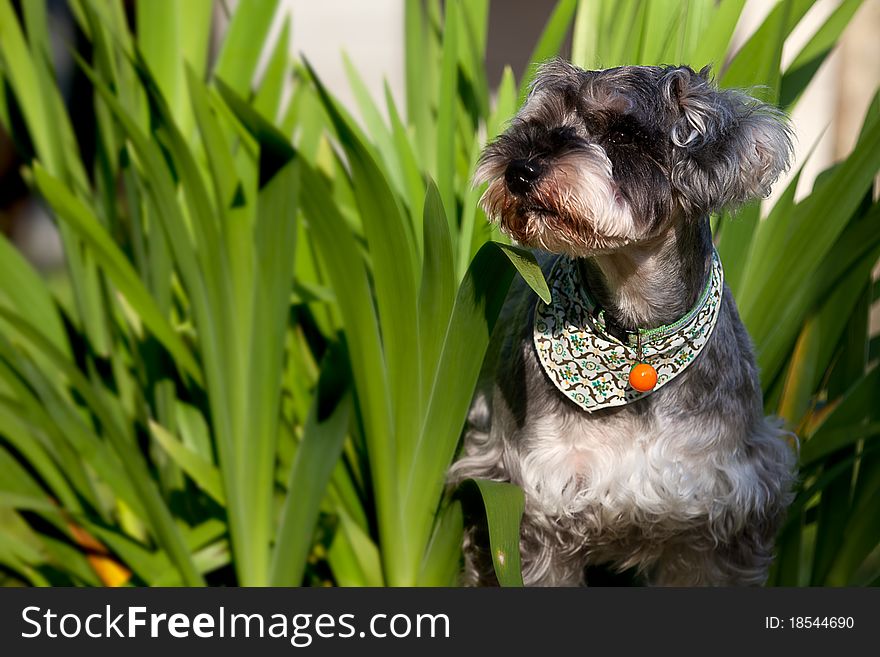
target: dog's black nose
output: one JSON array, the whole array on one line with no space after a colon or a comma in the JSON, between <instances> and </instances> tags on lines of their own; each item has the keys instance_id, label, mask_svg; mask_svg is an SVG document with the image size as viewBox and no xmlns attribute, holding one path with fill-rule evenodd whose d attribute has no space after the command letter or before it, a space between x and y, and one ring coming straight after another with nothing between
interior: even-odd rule
<instances>
[{"instance_id":1,"label":"dog's black nose","mask_svg":"<svg viewBox=\"0 0 880 657\"><path fill-rule=\"evenodd\" d=\"M543 167L541 163L536 160L517 159L510 162L507 167L505 173L505 179L508 189L513 193L517 195L523 195L527 194L543 172Z\"/></svg>"}]
</instances>

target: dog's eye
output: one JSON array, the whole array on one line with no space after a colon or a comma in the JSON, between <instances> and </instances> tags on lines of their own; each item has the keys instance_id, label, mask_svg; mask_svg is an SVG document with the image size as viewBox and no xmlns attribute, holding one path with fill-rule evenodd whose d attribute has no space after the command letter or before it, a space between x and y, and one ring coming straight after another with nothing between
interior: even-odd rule
<instances>
[{"instance_id":1,"label":"dog's eye","mask_svg":"<svg viewBox=\"0 0 880 657\"><path fill-rule=\"evenodd\" d=\"M611 144L620 145L630 144L634 140L634 136L629 130L619 129L613 129L607 134L607 139Z\"/></svg>"},{"instance_id":2,"label":"dog's eye","mask_svg":"<svg viewBox=\"0 0 880 657\"><path fill-rule=\"evenodd\" d=\"M606 140L611 144L620 146L630 144L638 140L642 137L642 133L638 126L633 121L621 121L611 126L606 135Z\"/></svg>"}]
</instances>

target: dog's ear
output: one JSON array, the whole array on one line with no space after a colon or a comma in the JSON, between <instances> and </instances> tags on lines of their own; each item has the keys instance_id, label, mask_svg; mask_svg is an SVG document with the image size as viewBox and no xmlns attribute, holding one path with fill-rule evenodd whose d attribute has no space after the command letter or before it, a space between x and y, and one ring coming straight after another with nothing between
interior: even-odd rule
<instances>
[{"instance_id":1,"label":"dog's ear","mask_svg":"<svg viewBox=\"0 0 880 657\"><path fill-rule=\"evenodd\" d=\"M528 97L530 98L542 91L562 88L577 83L583 75L584 71L565 60L557 57L543 62L536 67L530 83Z\"/></svg>"},{"instance_id":2,"label":"dog's ear","mask_svg":"<svg viewBox=\"0 0 880 657\"><path fill-rule=\"evenodd\" d=\"M674 117L670 136L675 149L674 162L671 174L672 182L686 210L704 213L727 206L734 206L755 198L768 196L772 185L780 174L787 169L792 152L792 133L786 115L774 106L762 102L740 91L717 89L710 80L708 66L698 73L687 67L676 67L665 70L660 87Z\"/></svg>"}]
</instances>

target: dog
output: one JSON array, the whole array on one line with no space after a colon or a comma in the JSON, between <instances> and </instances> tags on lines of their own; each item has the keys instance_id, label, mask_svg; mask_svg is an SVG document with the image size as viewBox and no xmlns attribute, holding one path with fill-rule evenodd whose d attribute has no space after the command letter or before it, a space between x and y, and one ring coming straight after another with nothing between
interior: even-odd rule
<instances>
[{"instance_id":1,"label":"dog","mask_svg":"<svg viewBox=\"0 0 880 657\"><path fill-rule=\"evenodd\" d=\"M474 184L489 183L480 205L511 239L536 251L553 297L547 305L519 279L511 288L496 326L468 419L460 454L448 472L451 484L478 478L516 483L526 494L520 545L525 585L574 586L587 584L585 572L594 567L635 574L639 583L659 586L760 585L766 582L776 533L792 496L797 448L777 420L764 417L761 388L750 339L738 313L711 238L710 213L768 195L772 184L789 165L793 135L785 113L741 91L717 88L706 69L697 72L686 66L629 66L588 72L559 59L540 66L526 101L505 132L483 150ZM485 523L474 522L465 529L463 583L470 585L496 585Z\"/></svg>"}]
</instances>

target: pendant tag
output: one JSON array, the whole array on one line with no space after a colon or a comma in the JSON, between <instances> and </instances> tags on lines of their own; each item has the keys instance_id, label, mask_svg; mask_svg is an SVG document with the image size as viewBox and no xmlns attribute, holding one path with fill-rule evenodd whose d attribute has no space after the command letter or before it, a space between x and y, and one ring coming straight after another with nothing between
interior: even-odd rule
<instances>
[{"instance_id":1,"label":"pendant tag","mask_svg":"<svg viewBox=\"0 0 880 657\"><path fill-rule=\"evenodd\" d=\"M629 374L629 383L632 388L639 392L649 392L657 385L658 375L654 367L646 363L637 363L631 370Z\"/></svg>"}]
</instances>

